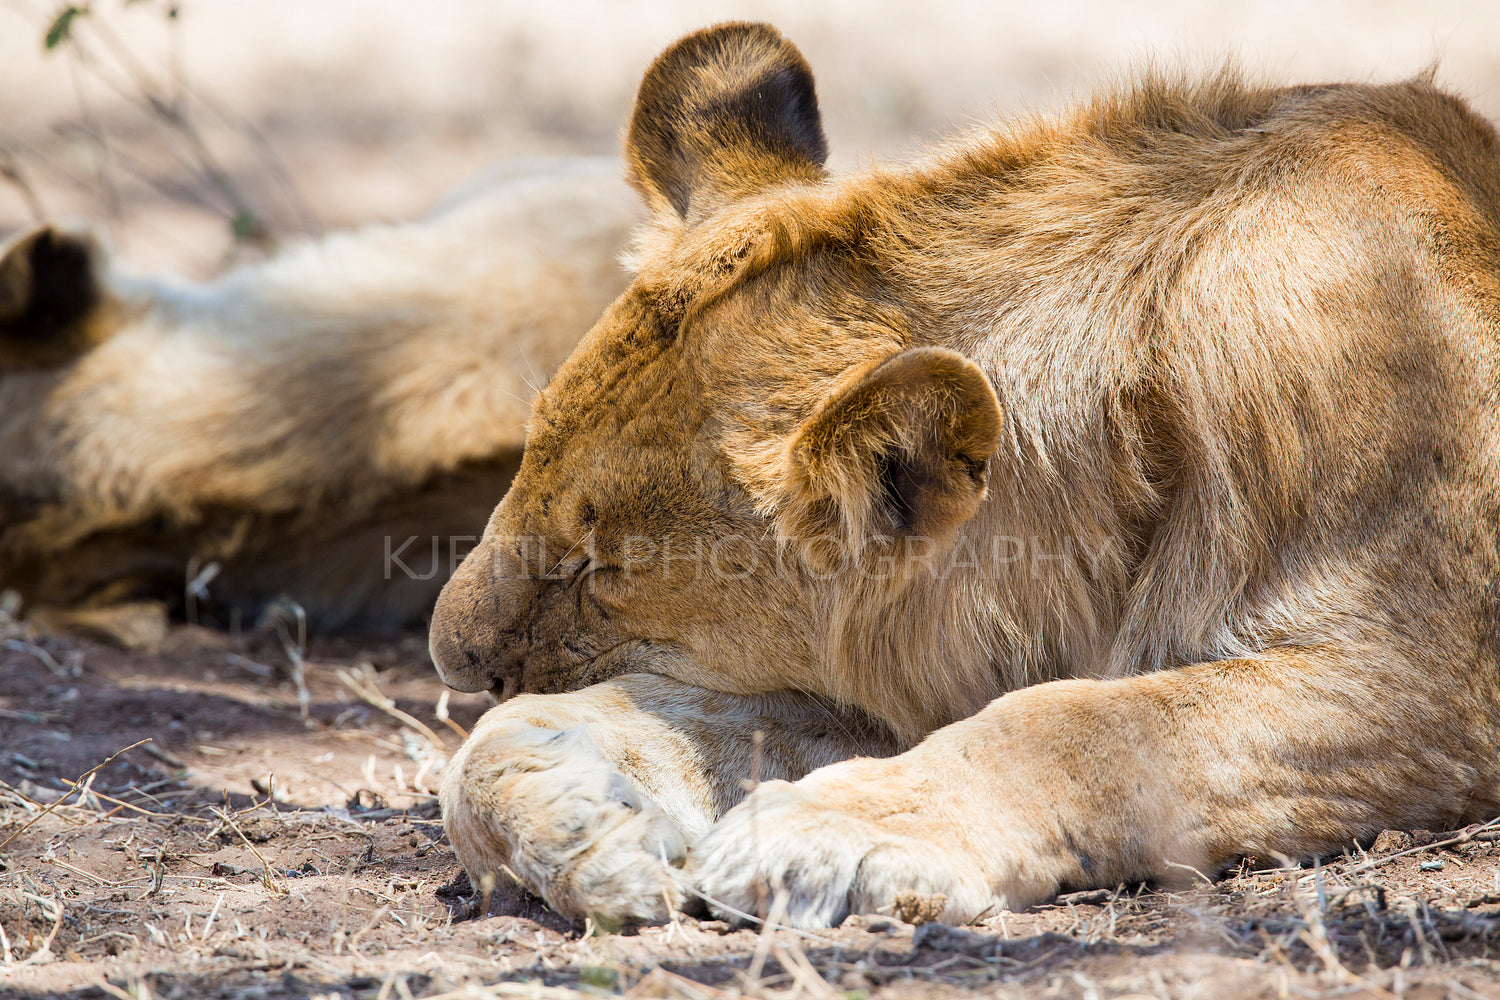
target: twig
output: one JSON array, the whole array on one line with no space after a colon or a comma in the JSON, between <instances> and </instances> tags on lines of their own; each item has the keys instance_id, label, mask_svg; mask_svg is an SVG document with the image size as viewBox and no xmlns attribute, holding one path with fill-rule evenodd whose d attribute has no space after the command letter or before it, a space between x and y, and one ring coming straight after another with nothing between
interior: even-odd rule
<instances>
[{"instance_id":1,"label":"twig","mask_svg":"<svg viewBox=\"0 0 1500 1000\"><path fill-rule=\"evenodd\" d=\"M50 179L66 181L80 192L91 196L96 193L94 182L81 176L65 163L24 140L14 139L12 145L29 160L45 168L45 173ZM138 170L132 170L122 147L116 150L118 165L125 168L149 186L170 198L191 201L210 211L219 211L216 207L200 199L195 199L192 192L172 187ZM197 245L172 227L157 225L144 218L139 224L142 231L148 231L161 241L172 244L183 250L199 249Z\"/></svg>"},{"instance_id":2,"label":"twig","mask_svg":"<svg viewBox=\"0 0 1500 1000\"><path fill-rule=\"evenodd\" d=\"M75 866L62 861L56 858L53 858L46 862L58 866L90 880L97 885L104 885L111 886L118 884Z\"/></svg>"},{"instance_id":3,"label":"twig","mask_svg":"<svg viewBox=\"0 0 1500 1000\"><path fill-rule=\"evenodd\" d=\"M236 238L268 246L272 241L269 233L243 193L222 165L185 109L185 103L168 95L105 19L96 16L87 20L94 36L113 61L111 66L75 32L67 36L68 49L80 66L128 101L139 104L169 126L186 145L203 179L228 204ZM115 78L116 72L129 81L128 85Z\"/></svg>"},{"instance_id":4,"label":"twig","mask_svg":"<svg viewBox=\"0 0 1500 1000\"><path fill-rule=\"evenodd\" d=\"M374 678L372 665L364 663L355 671L340 668L337 673L339 680L354 693L371 705L391 716L424 736L438 749L446 750L446 744L434 731L419 720L398 708L395 701L381 691Z\"/></svg>"},{"instance_id":5,"label":"twig","mask_svg":"<svg viewBox=\"0 0 1500 1000\"><path fill-rule=\"evenodd\" d=\"M102 800L152 819L160 819L169 818L175 821L181 820L203 822L207 822L201 818L182 814L164 814L147 810L123 800L91 789L91 794ZM133 790L160 804L160 800L139 789ZM71 786L73 782L61 777L59 780Z\"/></svg>"},{"instance_id":6,"label":"twig","mask_svg":"<svg viewBox=\"0 0 1500 1000\"><path fill-rule=\"evenodd\" d=\"M103 976L91 969L86 971L86 977L95 988L118 1000L138 1000L131 994L108 982Z\"/></svg>"},{"instance_id":7,"label":"twig","mask_svg":"<svg viewBox=\"0 0 1500 1000\"><path fill-rule=\"evenodd\" d=\"M77 785L89 778L120 756L132 749L151 742L152 738L148 737L118 751L80 776L64 794L4 840L0 842L0 850L2 850L33 825L60 805L76 790Z\"/></svg>"},{"instance_id":8,"label":"twig","mask_svg":"<svg viewBox=\"0 0 1500 1000\"><path fill-rule=\"evenodd\" d=\"M1212 884L1213 880L1196 867L1186 864L1174 862L1168 859L1164 859L1164 863L1169 867L1186 870L1194 874L1205 884Z\"/></svg>"},{"instance_id":9,"label":"twig","mask_svg":"<svg viewBox=\"0 0 1500 1000\"><path fill-rule=\"evenodd\" d=\"M598 994L584 992L563 987L544 986L540 981L525 982L501 982L486 986L471 985L459 990L454 990L430 996L426 1000L483 1000L487 998L521 998L525 1000L598 1000ZM725 996L723 992L704 987L710 997ZM691 998L695 994L684 991Z\"/></svg>"},{"instance_id":10,"label":"twig","mask_svg":"<svg viewBox=\"0 0 1500 1000\"><path fill-rule=\"evenodd\" d=\"M204 564L197 555L190 558L186 566L184 590L186 617L190 625L198 625L199 611L199 601L207 602L212 598L207 586L220 574L221 564L216 561L210 561Z\"/></svg>"},{"instance_id":11,"label":"twig","mask_svg":"<svg viewBox=\"0 0 1500 1000\"><path fill-rule=\"evenodd\" d=\"M780 964L792 973L793 979L792 991L794 995L803 987L807 987L809 991L822 1000L838 1000L842 995L830 985L812 964L800 947L793 943L788 948L774 947L774 954ZM975 961L971 956L957 955L953 959Z\"/></svg>"},{"instance_id":12,"label":"twig","mask_svg":"<svg viewBox=\"0 0 1500 1000\"><path fill-rule=\"evenodd\" d=\"M106 216L111 220L118 220L122 215L121 201L111 166L111 146L102 124L95 116L87 96L81 73L83 60L74 57L68 61L69 76L73 87L77 104L84 123L83 131L88 135L93 148L95 163L95 181L104 195Z\"/></svg>"},{"instance_id":13,"label":"twig","mask_svg":"<svg viewBox=\"0 0 1500 1000\"><path fill-rule=\"evenodd\" d=\"M1485 839L1480 836L1486 832L1500 828L1500 816L1494 819L1471 827L1451 838L1411 848L1378 858L1370 859L1351 869L1340 870L1340 874L1346 876L1357 875L1385 865L1398 859L1412 855L1459 845L1477 839ZM1305 883L1318 876L1314 873L1302 877L1298 882Z\"/></svg>"},{"instance_id":14,"label":"twig","mask_svg":"<svg viewBox=\"0 0 1500 1000\"><path fill-rule=\"evenodd\" d=\"M261 130L249 119L233 114L204 94L189 87L184 80L181 85L184 89L184 97L195 101L219 119L224 126L246 133L260 152L261 160L281 187L286 201L297 215L299 228L314 234L322 234L323 225L303 194L279 152Z\"/></svg>"}]
</instances>

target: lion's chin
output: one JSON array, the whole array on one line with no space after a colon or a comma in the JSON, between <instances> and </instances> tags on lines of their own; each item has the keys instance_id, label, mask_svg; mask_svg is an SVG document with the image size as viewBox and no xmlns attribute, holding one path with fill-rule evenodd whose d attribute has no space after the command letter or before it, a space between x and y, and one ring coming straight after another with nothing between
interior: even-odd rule
<instances>
[{"instance_id":1,"label":"lion's chin","mask_svg":"<svg viewBox=\"0 0 1500 1000\"><path fill-rule=\"evenodd\" d=\"M520 679L514 676L509 676L490 686L487 691L493 703L497 705L506 702L520 693Z\"/></svg>"}]
</instances>

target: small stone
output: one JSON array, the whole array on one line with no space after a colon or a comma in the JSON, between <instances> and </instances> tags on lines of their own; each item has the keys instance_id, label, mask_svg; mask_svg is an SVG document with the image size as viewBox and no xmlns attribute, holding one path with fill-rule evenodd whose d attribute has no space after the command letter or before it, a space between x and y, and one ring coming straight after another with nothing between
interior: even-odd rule
<instances>
[{"instance_id":1,"label":"small stone","mask_svg":"<svg viewBox=\"0 0 1500 1000\"><path fill-rule=\"evenodd\" d=\"M872 982L857 970L850 970L841 977L839 984L842 990L863 992L867 995L874 987Z\"/></svg>"},{"instance_id":2,"label":"small stone","mask_svg":"<svg viewBox=\"0 0 1500 1000\"><path fill-rule=\"evenodd\" d=\"M906 923L918 926L939 920L946 906L946 896L942 893L929 895L912 892L898 893L893 903L893 916Z\"/></svg>"},{"instance_id":3,"label":"small stone","mask_svg":"<svg viewBox=\"0 0 1500 1000\"><path fill-rule=\"evenodd\" d=\"M1376 837L1370 849L1371 853L1381 855L1396 853L1411 848L1414 844L1412 835L1403 831L1385 830Z\"/></svg>"}]
</instances>

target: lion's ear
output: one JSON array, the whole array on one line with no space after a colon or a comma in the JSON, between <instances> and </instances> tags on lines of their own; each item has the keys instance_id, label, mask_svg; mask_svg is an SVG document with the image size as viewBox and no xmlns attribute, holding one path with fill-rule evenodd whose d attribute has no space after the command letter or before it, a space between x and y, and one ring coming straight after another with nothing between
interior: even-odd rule
<instances>
[{"instance_id":1,"label":"lion's ear","mask_svg":"<svg viewBox=\"0 0 1500 1000\"><path fill-rule=\"evenodd\" d=\"M43 225L22 235L0 250L0 370L47 368L63 364L92 346L91 321L105 299L101 278L104 250L92 235Z\"/></svg>"},{"instance_id":2,"label":"lion's ear","mask_svg":"<svg viewBox=\"0 0 1500 1000\"><path fill-rule=\"evenodd\" d=\"M910 348L857 372L796 430L789 444L786 503L781 513L783 528L794 537L834 539L856 552L872 539L922 536L942 541L976 513L985 495L989 458L997 446L1002 422L1000 403L985 374L963 355L941 347Z\"/></svg>"},{"instance_id":3,"label":"lion's ear","mask_svg":"<svg viewBox=\"0 0 1500 1000\"><path fill-rule=\"evenodd\" d=\"M822 177L827 151L811 70L797 49L769 25L730 22L684 37L660 55L648 70L639 89L625 144L629 177L654 213L690 220L704 216L714 208L773 183L796 178L814 180Z\"/></svg>"}]
</instances>

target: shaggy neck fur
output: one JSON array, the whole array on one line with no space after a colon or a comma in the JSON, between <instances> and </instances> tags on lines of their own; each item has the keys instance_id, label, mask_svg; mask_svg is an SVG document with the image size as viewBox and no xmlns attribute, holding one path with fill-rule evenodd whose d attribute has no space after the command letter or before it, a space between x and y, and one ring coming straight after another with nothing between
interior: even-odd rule
<instances>
[{"instance_id":1,"label":"shaggy neck fur","mask_svg":"<svg viewBox=\"0 0 1500 1000\"><path fill-rule=\"evenodd\" d=\"M1001 446L992 461L988 502L925 579L908 587L853 578L823 589L830 694L882 717L909 739L976 710L996 695L1043 679L1110 676L1300 644L1402 630L1401 614L1360 614L1408 529L1374 502L1398 481L1431 472L1408 467L1411 441L1443 439L1476 418L1453 410L1477 392L1430 393L1433 384L1475 382L1443 352L1437 316L1462 316L1481 340L1488 321L1438 280L1433 230L1448 234L1447 254L1467 252L1455 232L1495 233L1500 194L1450 165L1411 155L1426 130L1439 126L1493 145L1491 129L1422 81L1377 88L1254 89L1228 76L1189 88L1153 82L1026 133L980 137L916 167L773 191L716 229L715 270L657 267L658 281L717 298L761 271L833 246L888 276L907 306L903 341L952 347L976 361L990 378L1006 414ZM766 510L775 507L774 442L738 451L744 482ZM1449 214L1409 218L1370 181L1393 169ZM1368 546L1293 545L1346 530L1350 516L1364 522ZM709 236L691 232L671 248L677 261L703 261ZM1315 565L1288 564L1284 551L1339 552ZM1471 283L1493 298L1495 279L1476 265ZM1377 391L1350 375L1356 366L1377 371ZM1344 120L1347 143L1326 125L1331 115ZM1453 456L1468 448L1455 439L1443 447ZM1434 104L1453 120L1433 125ZM1440 366L1416 380L1401 373Z\"/></svg>"}]
</instances>

